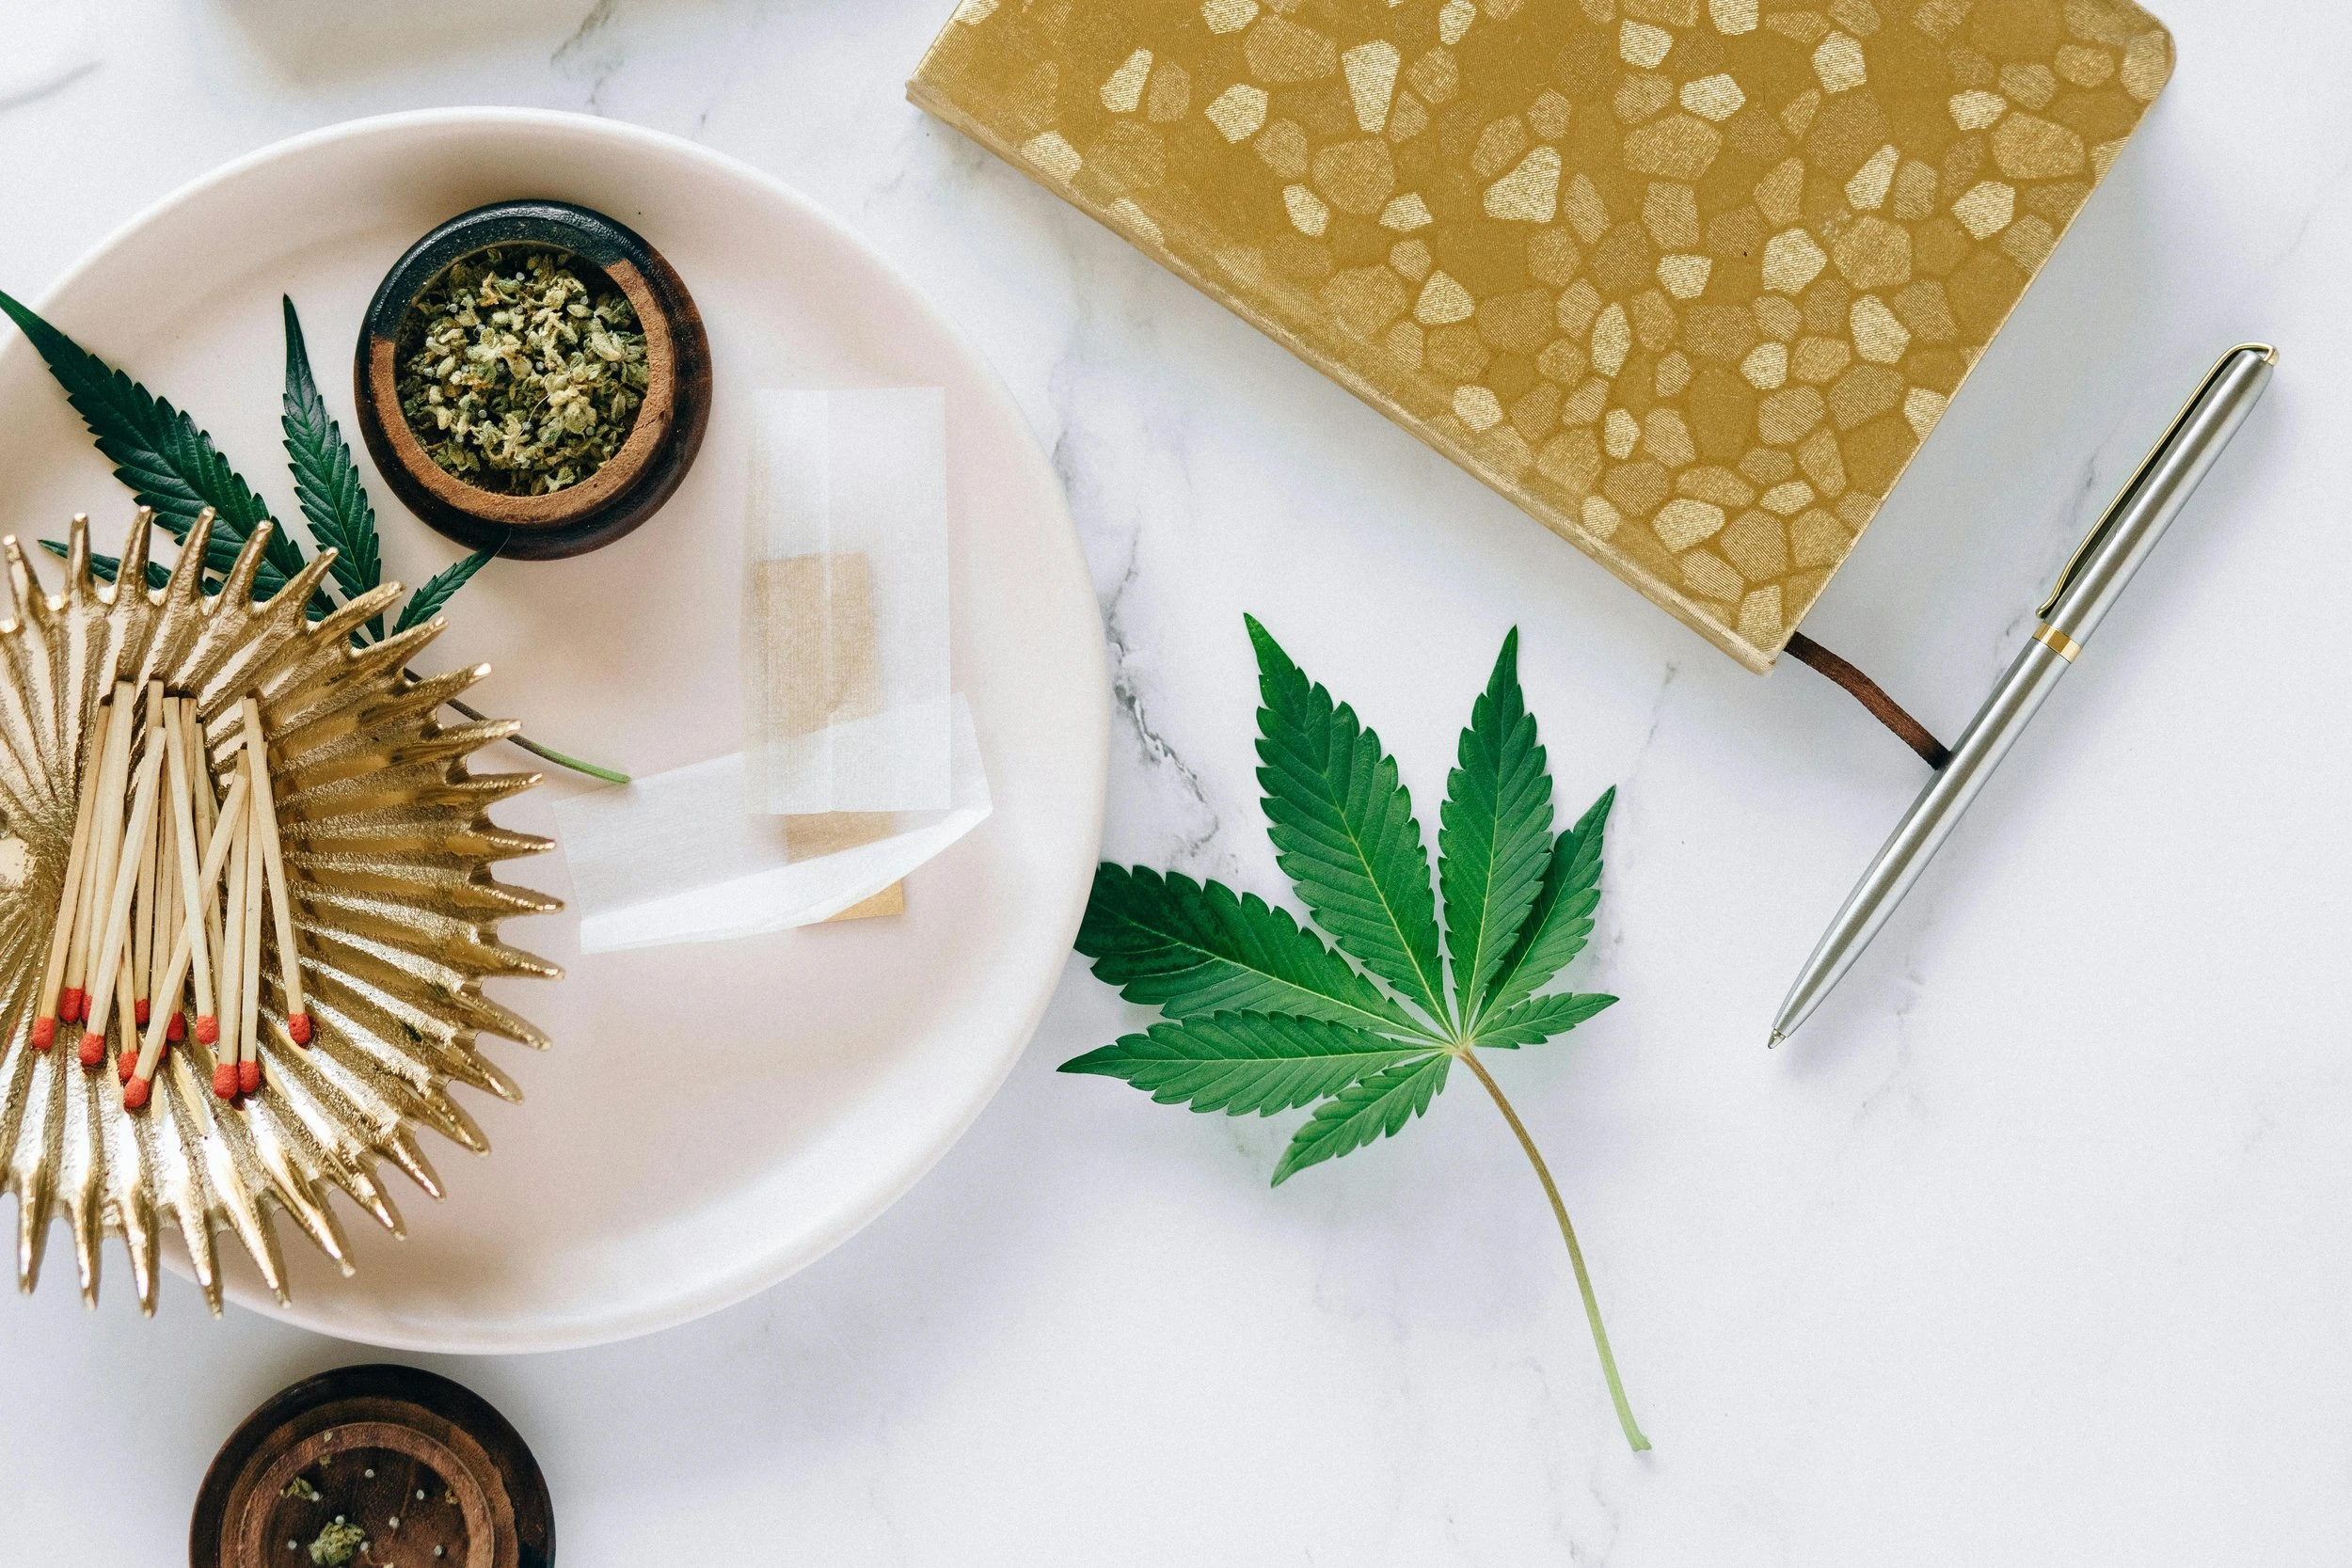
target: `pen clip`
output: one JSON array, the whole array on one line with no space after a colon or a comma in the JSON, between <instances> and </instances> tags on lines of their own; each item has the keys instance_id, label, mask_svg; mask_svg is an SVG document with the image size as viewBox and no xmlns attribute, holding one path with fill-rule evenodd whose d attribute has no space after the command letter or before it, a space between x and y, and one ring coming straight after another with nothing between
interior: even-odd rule
<instances>
[{"instance_id":1,"label":"pen clip","mask_svg":"<svg viewBox=\"0 0 2352 1568\"><path fill-rule=\"evenodd\" d=\"M2240 355L2252 353L2276 365L2279 354L2270 344L2240 343L2221 356L2115 497L2078 545L2036 615L2046 623L2106 531L2166 452L2178 442L2191 419Z\"/></svg>"},{"instance_id":2,"label":"pen clip","mask_svg":"<svg viewBox=\"0 0 2352 1568\"><path fill-rule=\"evenodd\" d=\"M2104 533L2113 512L2111 507L2108 513L2103 514L2080 542L2060 573L2045 600L2036 611L2038 620L2046 622L2072 583L2097 542ZM2134 483L2136 487L2138 476L2135 475Z\"/></svg>"}]
</instances>

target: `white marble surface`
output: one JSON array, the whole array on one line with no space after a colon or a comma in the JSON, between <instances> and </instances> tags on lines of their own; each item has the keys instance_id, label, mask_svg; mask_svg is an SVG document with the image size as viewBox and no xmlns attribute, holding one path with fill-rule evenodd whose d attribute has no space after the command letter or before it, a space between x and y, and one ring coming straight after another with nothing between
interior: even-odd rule
<instances>
[{"instance_id":1,"label":"white marble surface","mask_svg":"<svg viewBox=\"0 0 2352 1568\"><path fill-rule=\"evenodd\" d=\"M907 1201L817 1267L747 1305L650 1340L552 1357L440 1364L505 1408L546 1463L569 1563L1869 1564L2327 1562L2352 1555L2352 1099L2341 992L2352 912L2343 714L2352 560L2343 515L2352 357L2352 25L2295 0L2168 0L2183 70L1807 627L1952 733L2029 626L2028 609L2095 507L2220 347L2266 335L2286 350L2272 397L1904 912L1795 1048L1767 1055L1764 1022L1823 921L1921 777L1912 757L1804 669L1756 680L1239 323L902 102L901 86L948 0L89 0L99 67L0 114L0 285L28 296L145 202L230 156L334 119L421 104L503 102L592 110L703 139L801 185L900 261L993 357L1066 476L1113 641L1119 705L1106 853L1275 888L1250 769L1249 610L1380 727L1427 803L1500 635L1514 623L1565 796L1621 786L1600 933L1580 976L1627 1002L1566 1044L1499 1064L1563 1179L1654 1454L1630 1457L1613 1429L1557 1235L1493 1111L1462 1084L1406 1137L1267 1191L1284 1127L1189 1117L1052 1069L1136 1017L1074 963L1025 1062L972 1133ZM133 1565L174 1560L202 1465L230 1424L284 1381L367 1354L239 1311L216 1324L176 1279L152 1324L119 1291L92 1316L56 1278L34 1300L0 1303L0 1560Z\"/></svg>"}]
</instances>

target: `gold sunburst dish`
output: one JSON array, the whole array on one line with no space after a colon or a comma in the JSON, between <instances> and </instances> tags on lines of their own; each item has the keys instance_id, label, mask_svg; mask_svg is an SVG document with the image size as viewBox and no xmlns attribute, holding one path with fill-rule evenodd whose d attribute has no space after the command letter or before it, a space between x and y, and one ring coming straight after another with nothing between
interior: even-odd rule
<instances>
[{"instance_id":1,"label":"gold sunburst dish","mask_svg":"<svg viewBox=\"0 0 2352 1568\"><path fill-rule=\"evenodd\" d=\"M52 1218L65 1221L85 1301L96 1302L103 1235L122 1236L142 1309L152 1313L162 1234L176 1230L205 1298L218 1313L224 1285L215 1237L230 1232L281 1304L287 1291L275 1225L280 1212L348 1275L355 1271L328 1196L339 1188L397 1237L403 1225L380 1178L387 1161L437 1198L442 1186L414 1135L427 1127L479 1153L488 1143L449 1090L460 1083L517 1102L520 1091L476 1047L483 1034L545 1048L545 1035L482 991L489 976L559 976L557 967L498 941L501 919L553 911L556 899L495 879L496 863L550 848L550 841L496 827L488 809L538 782L537 773L472 773L468 757L519 730L515 721L440 724L439 709L487 673L487 665L419 678L407 667L443 627L439 618L362 647L349 634L399 597L389 582L313 622L305 613L333 558L324 551L263 602L251 597L269 525L252 531L214 594L203 584L213 516L197 520L161 587L148 588L151 515L139 512L112 585L94 577L86 518L72 519L61 594L46 593L15 538L4 542L14 616L0 626L0 1189L19 1198L14 1263L21 1290L35 1288ZM75 825L77 796L98 704L120 679L196 700L208 768L226 780L246 695L260 703L312 1037L307 1049L292 1042L274 934L266 930L261 1009L266 1089L231 1105L213 1100L211 1051L192 1038L169 1051L145 1109L127 1110L116 1072L84 1070L72 1051L36 1049L31 1029Z\"/></svg>"}]
</instances>

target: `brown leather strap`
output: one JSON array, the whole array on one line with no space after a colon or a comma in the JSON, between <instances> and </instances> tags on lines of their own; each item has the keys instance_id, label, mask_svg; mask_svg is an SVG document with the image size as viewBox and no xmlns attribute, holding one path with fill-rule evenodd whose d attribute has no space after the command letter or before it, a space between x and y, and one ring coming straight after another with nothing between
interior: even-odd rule
<instances>
[{"instance_id":1,"label":"brown leather strap","mask_svg":"<svg viewBox=\"0 0 2352 1568\"><path fill-rule=\"evenodd\" d=\"M1786 651L1845 689L1924 759L1931 768L1940 770L1949 760L1950 751L1857 667L1799 632L1790 635Z\"/></svg>"}]
</instances>

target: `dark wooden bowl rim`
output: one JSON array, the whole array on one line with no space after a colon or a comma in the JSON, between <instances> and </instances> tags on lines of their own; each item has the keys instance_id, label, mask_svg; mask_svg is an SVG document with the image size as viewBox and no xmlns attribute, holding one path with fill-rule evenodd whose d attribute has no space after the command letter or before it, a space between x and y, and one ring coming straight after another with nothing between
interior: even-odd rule
<instances>
[{"instance_id":1,"label":"dark wooden bowl rim","mask_svg":"<svg viewBox=\"0 0 2352 1568\"><path fill-rule=\"evenodd\" d=\"M385 1364L344 1367L306 1379L274 1395L243 1421L216 1453L199 1489L190 1526L191 1568L274 1568L282 1560L261 1536L269 1507L292 1478L329 1451L390 1450L413 1458L445 1481L463 1515L469 1547L463 1562L452 1555L438 1568L553 1568L555 1546L553 1509L542 1474L527 1444L493 1406L460 1385L418 1368Z\"/></svg>"},{"instance_id":2,"label":"dark wooden bowl rim","mask_svg":"<svg viewBox=\"0 0 2352 1568\"><path fill-rule=\"evenodd\" d=\"M534 198L497 203L459 214L421 239L387 274L368 309L354 368L360 431L389 483L428 524L477 548L508 539L502 554L522 558L567 554L606 542L640 523L674 490L699 447L708 412L708 350L699 316L675 270L636 233L604 214L570 203ZM400 406L398 348L401 330L416 299L455 262L490 248L529 245L562 250L600 270L631 303L645 336L648 387L622 448L580 483L544 496L507 495L469 483L434 463Z\"/></svg>"}]
</instances>

